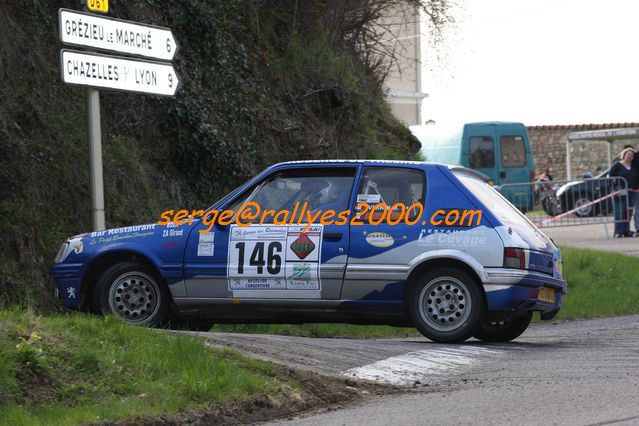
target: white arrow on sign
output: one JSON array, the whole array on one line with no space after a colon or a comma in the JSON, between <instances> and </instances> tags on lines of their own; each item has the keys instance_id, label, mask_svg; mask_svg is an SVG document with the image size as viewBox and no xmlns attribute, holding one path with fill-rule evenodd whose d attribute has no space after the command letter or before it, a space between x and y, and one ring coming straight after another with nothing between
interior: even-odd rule
<instances>
[{"instance_id":1,"label":"white arrow on sign","mask_svg":"<svg viewBox=\"0 0 639 426\"><path fill-rule=\"evenodd\" d=\"M60 39L62 43L71 45L80 46L170 61L174 58L177 48L176 41L170 29L129 21L99 16L93 14L80 12L67 9L59 9L59 27Z\"/></svg>"},{"instance_id":2,"label":"white arrow on sign","mask_svg":"<svg viewBox=\"0 0 639 426\"><path fill-rule=\"evenodd\" d=\"M63 82L68 84L110 89L141 93L168 96L174 96L180 83L177 75L172 65L168 63L129 59L93 53L88 53L63 49L61 53L61 72Z\"/></svg>"}]
</instances>

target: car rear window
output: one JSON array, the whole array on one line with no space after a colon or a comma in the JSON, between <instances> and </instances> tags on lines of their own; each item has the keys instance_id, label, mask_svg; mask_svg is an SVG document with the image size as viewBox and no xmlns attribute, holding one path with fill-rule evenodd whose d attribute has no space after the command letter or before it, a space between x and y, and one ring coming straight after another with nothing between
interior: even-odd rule
<instances>
[{"instance_id":1,"label":"car rear window","mask_svg":"<svg viewBox=\"0 0 639 426\"><path fill-rule=\"evenodd\" d=\"M454 171L455 175L470 192L479 199L479 200L503 225L512 227L523 239L530 243L540 243L545 244L549 241L547 237L541 233L531 221L489 184L466 172L461 171Z\"/></svg>"}]
</instances>

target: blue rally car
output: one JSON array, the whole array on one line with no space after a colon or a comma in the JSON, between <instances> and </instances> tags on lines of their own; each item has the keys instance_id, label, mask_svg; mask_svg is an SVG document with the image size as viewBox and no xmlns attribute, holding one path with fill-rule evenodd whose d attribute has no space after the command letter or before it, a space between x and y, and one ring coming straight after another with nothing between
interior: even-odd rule
<instances>
[{"instance_id":1,"label":"blue rally car","mask_svg":"<svg viewBox=\"0 0 639 426\"><path fill-rule=\"evenodd\" d=\"M509 341L519 336L529 325L533 311L540 311L542 321L556 317L568 288L562 277L560 250L523 215L488 184L486 176L466 168L419 162L347 160L290 162L273 165L217 202L208 210L238 210L246 202L256 203L264 210L289 210L303 201L311 203L309 209L349 211L343 220L329 224L268 221L248 226L213 224L202 219L149 224L92 232L69 238L62 246L50 271L58 294L66 307L114 315L128 324L162 325L177 320L206 323L300 322L346 322L368 324L414 325L425 337L440 342L460 342L472 336L485 341ZM362 203L414 206L400 223L390 224L361 214ZM463 224L450 211L482 212ZM351 221L359 214L359 225Z\"/></svg>"}]
</instances>

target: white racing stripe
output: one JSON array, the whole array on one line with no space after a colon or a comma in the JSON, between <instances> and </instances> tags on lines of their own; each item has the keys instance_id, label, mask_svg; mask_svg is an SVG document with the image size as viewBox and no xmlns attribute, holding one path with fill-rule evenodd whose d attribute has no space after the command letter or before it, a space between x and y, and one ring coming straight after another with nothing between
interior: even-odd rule
<instances>
[{"instance_id":1,"label":"white racing stripe","mask_svg":"<svg viewBox=\"0 0 639 426\"><path fill-rule=\"evenodd\" d=\"M388 358L368 365L347 370L343 374L348 376L390 384L399 385L411 385L418 381L423 382L425 378L445 374L449 375L461 372L479 361L483 358L499 356L506 352L502 350L470 346L461 346L453 348L422 350Z\"/></svg>"}]
</instances>

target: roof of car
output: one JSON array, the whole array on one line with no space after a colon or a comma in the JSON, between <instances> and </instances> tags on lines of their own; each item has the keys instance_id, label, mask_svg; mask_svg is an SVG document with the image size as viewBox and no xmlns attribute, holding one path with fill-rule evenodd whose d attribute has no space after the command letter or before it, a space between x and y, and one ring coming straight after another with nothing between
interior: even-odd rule
<instances>
[{"instance_id":1,"label":"roof of car","mask_svg":"<svg viewBox=\"0 0 639 426\"><path fill-rule=\"evenodd\" d=\"M275 164L275 166L291 164L330 164L334 163L339 164L369 164L373 163L388 164L409 164L414 165L431 164L435 164L421 161L392 160L360 159L333 159L329 160L307 160L291 161L283 162Z\"/></svg>"},{"instance_id":2,"label":"roof of car","mask_svg":"<svg viewBox=\"0 0 639 426\"><path fill-rule=\"evenodd\" d=\"M399 165L420 165L430 167L441 165L455 171L464 171L486 182L488 182L489 178L481 172L458 165L448 165L439 163L419 161L391 160L351 159L339 159L335 160L304 160L283 162L275 164L268 168L269 169L282 166L290 165L309 164L307 165L322 164L340 164L367 165L376 164Z\"/></svg>"}]
</instances>

